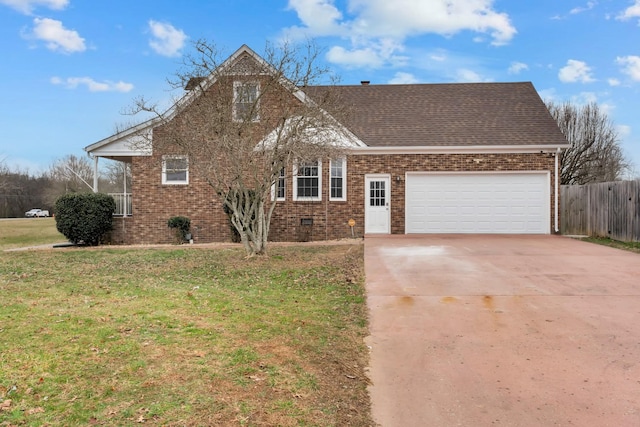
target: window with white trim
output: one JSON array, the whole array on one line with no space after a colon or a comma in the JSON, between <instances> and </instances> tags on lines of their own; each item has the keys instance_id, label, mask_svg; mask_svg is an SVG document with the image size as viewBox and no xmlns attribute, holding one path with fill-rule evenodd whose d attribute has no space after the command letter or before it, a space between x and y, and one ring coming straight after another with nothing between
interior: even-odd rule
<instances>
[{"instance_id":1,"label":"window with white trim","mask_svg":"<svg viewBox=\"0 0 640 427\"><path fill-rule=\"evenodd\" d=\"M258 100L260 87L258 82L247 82L235 81L233 85L234 87L233 110L233 120L237 122L248 121L259 121L259 102Z\"/></svg>"},{"instance_id":2,"label":"window with white trim","mask_svg":"<svg viewBox=\"0 0 640 427\"><path fill-rule=\"evenodd\" d=\"M317 201L321 200L322 188L322 178L321 180L322 163L319 159L315 161L308 161L297 164L294 170L293 184L294 196L294 200L301 201Z\"/></svg>"},{"instance_id":3,"label":"window with white trim","mask_svg":"<svg viewBox=\"0 0 640 427\"><path fill-rule=\"evenodd\" d=\"M272 197L271 195L272 200L280 201L284 201L286 198L286 189L285 185L286 181L285 168L282 168L276 181L272 188Z\"/></svg>"},{"instance_id":4,"label":"window with white trim","mask_svg":"<svg viewBox=\"0 0 640 427\"><path fill-rule=\"evenodd\" d=\"M346 201L346 158L339 158L330 160L330 200L337 201Z\"/></svg>"},{"instance_id":5,"label":"window with white trim","mask_svg":"<svg viewBox=\"0 0 640 427\"><path fill-rule=\"evenodd\" d=\"M175 156L163 156L162 167L162 184L177 185L184 185L189 183L189 179L188 160L187 156Z\"/></svg>"}]
</instances>

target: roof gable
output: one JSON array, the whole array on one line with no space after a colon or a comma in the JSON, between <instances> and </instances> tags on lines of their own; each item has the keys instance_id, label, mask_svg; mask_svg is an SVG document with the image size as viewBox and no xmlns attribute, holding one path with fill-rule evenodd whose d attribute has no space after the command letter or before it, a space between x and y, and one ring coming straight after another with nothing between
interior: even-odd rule
<instances>
[{"instance_id":1,"label":"roof gable","mask_svg":"<svg viewBox=\"0 0 640 427\"><path fill-rule=\"evenodd\" d=\"M141 144L141 140L150 141L149 137L156 126L171 120L181 111L187 107L222 76L237 75L252 76L250 75L271 74L276 75L276 70L254 51L245 44L236 51L219 66L216 71L205 77L193 77L185 85L186 93L170 108L159 117L155 117L142 123L119 132L102 140L85 147L85 151L93 155L107 157L118 151L118 156L134 156L151 154L151 144ZM311 103L315 102L301 90L283 77L278 82L284 87L296 98L303 103ZM336 129L342 128L341 124L333 119ZM342 129L343 134L349 134L348 130Z\"/></svg>"}]
</instances>

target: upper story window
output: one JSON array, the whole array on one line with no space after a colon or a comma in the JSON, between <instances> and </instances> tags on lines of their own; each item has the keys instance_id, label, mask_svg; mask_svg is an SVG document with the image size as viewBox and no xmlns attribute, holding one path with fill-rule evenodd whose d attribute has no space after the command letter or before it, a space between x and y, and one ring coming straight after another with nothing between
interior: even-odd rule
<instances>
[{"instance_id":1,"label":"upper story window","mask_svg":"<svg viewBox=\"0 0 640 427\"><path fill-rule=\"evenodd\" d=\"M330 200L341 201L346 201L346 159L341 158L339 159L334 159L330 161Z\"/></svg>"},{"instance_id":2,"label":"upper story window","mask_svg":"<svg viewBox=\"0 0 640 427\"><path fill-rule=\"evenodd\" d=\"M162 163L162 184L179 185L189 184L188 160L187 156L181 156L164 156Z\"/></svg>"},{"instance_id":3,"label":"upper story window","mask_svg":"<svg viewBox=\"0 0 640 427\"><path fill-rule=\"evenodd\" d=\"M294 186L294 200L303 201L303 200L316 201L321 200L322 188L321 176L322 164L320 160L312 161L300 162L295 169L293 182Z\"/></svg>"},{"instance_id":4,"label":"upper story window","mask_svg":"<svg viewBox=\"0 0 640 427\"><path fill-rule=\"evenodd\" d=\"M271 200L282 201L286 200L286 192L285 183L286 175L285 168L282 168L280 171L275 183L272 185L271 192Z\"/></svg>"},{"instance_id":5,"label":"upper story window","mask_svg":"<svg viewBox=\"0 0 640 427\"><path fill-rule=\"evenodd\" d=\"M259 121L259 100L258 102L260 86L258 82L246 82L234 81L233 120L238 122L245 121Z\"/></svg>"},{"instance_id":6,"label":"upper story window","mask_svg":"<svg viewBox=\"0 0 640 427\"><path fill-rule=\"evenodd\" d=\"M276 187L276 200L281 200L279 201L285 200L286 191L285 184L285 168L281 168Z\"/></svg>"}]
</instances>

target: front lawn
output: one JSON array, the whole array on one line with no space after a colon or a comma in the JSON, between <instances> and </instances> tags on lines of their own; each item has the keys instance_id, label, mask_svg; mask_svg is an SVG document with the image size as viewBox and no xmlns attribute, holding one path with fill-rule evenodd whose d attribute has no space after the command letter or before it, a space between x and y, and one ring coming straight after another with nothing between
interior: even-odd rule
<instances>
[{"instance_id":1,"label":"front lawn","mask_svg":"<svg viewBox=\"0 0 640 427\"><path fill-rule=\"evenodd\" d=\"M146 425L187 426L234 425L259 426L372 426L365 370L369 357L363 339L368 332L363 284L363 246L357 245L271 247L270 256L245 259L243 249L167 248L159 249L103 248L65 249L3 253L0 265L0 425Z\"/></svg>"}]
</instances>

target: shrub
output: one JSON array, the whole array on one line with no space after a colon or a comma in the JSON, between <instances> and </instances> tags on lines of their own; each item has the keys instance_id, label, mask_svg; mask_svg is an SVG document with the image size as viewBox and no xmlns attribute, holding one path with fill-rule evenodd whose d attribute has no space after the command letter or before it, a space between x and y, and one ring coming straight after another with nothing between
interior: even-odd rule
<instances>
[{"instance_id":1,"label":"shrub","mask_svg":"<svg viewBox=\"0 0 640 427\"><path fill-rule=\"evenodd\" d=\"M176 216L169 218L167 226L175 230L177 243L181 243L185 242L189 240L188 236L190 233L190 219L186 217L182 216Z\"/></svg>"},{"instance_id":2,"label":"shrub","mask_svg":"<svg viewBox=\"0 0 640 427\"><path fill-rule=\"evenodd\" d=\"M98 245L105 233L112 229L112 217L116 207L113 197L103 193L69 193L58 198L55 203L55 218L57 230L61 233L71 242L75 244Z\"/></svg>"}]
</instances>

